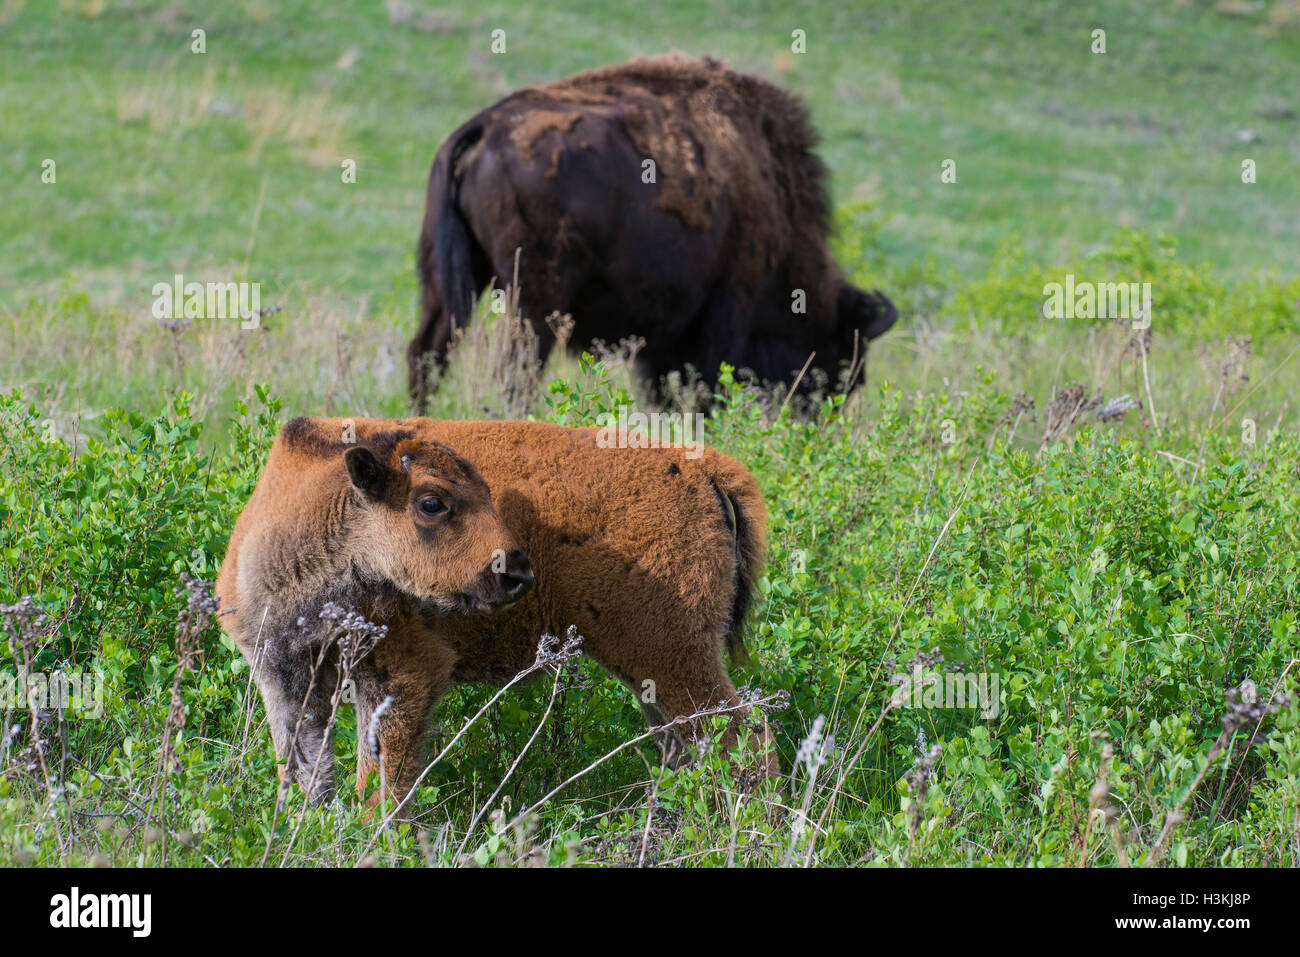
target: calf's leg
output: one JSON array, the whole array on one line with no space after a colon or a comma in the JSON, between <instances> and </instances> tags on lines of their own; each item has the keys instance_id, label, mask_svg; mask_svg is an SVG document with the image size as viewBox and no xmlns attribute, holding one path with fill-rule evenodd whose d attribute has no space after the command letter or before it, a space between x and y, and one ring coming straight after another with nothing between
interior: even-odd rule
<instances>
[{"instance_id":1,"label":"calf's leg","mask_svg":"<svg viewBox=\"0 0 1300 957\"><path fill-rule=\"evenodd\" d=\"M308 646L284 647L279 643L268 643L255 675L264 700L277 757L284 762L279 771L281 779L293 781L302 787L312 801L326 800L333 792L334 780L333 734L329 726L330 704L337 679L336 666L332 660L319 660L319 651Z\"/></svg>"},{"instance_id":2,"label":"calf's leg","mask_svg":"<svg viewBox=\"0 0 1300 957\"><path fill-rule=\"evenodd\" d=\"M630 671L632 677L628 683L637 697L649 727L664 726L671 722L717 708L738 705L739 698L722 662L720 651L713 642L713 648L699 647L692 652L655 646L662 653L647 661L637 661ZM721 742L728 750L733 749L746 725L751 725L748 743L764 773L779 774L780 770L770 730L764 717L745 708L724 712L729 724ZM677 767L690 761L691 742L710 731L712 716L705 715L686 721L679 721L656 736L656 741L670 766ZM615 672L630 673L616 666ZM593 648L593 656L600 654Z\"/></svg>"},{"instance_id":3,"label":"calf's leg","mask_svg":"<svg viewBox=\"0 0 1300 957\"><path fill-rule=\"evenodd\" d=\"M364 797L366 785L372 771L380 774L384 786L367 800L367 806L374 808L383 797L401 801L406 798L425 766L425 747L431 713L438 700L450 685L454 658L452 652L432 642L403 641L403 634L390 632L358 670L356 678L358 757L356 788L359 797Z\"/></svg>"}]
</instances>

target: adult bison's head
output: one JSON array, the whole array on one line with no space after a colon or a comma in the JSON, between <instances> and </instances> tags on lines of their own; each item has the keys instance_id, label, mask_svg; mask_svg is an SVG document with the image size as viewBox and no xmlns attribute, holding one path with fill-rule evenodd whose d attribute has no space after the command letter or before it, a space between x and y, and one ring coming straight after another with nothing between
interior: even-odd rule
<instances>
[{"instance_id":1,"label":"adult bison's head","mask_svg":"<svg viewBox=\"0 0 1300 957\"><path fill-rule=\"evenodd\" d=\"M811 368L799 383L800 392L807 392L828 387L835 388L845 373L849 372L856 378L846 384L850 390L861 383L861 370L866 357L868 342L889 330L897 320L897 311L892 302L878 290L867 292L844 282L840 287L835 302L835 314L832 327L823 327L796 346L784 365L798 371L799 366L812 354Z\"/></svg>"},{"instance_id":2,"label":"adult bison's head","mask_svg":"<svg viewBox=\"0 0 1300 957\"><path fill-rule=\"evenodd\" d=\"M882 335L894 325L897 319L897 310L891 301L878 290L868 292L844 282L840 288L837 300L836 326L842 358L851 362L856 338L859 357L863 355L867 342Z\"/></svg>"},{"instance_id":3,"label":"adult bison's head","mask_svg":"<svg viewBox=\"0 0 1300 957\"><path fill-rule=\"evenodd\" d=\"M750 370L758 380L773 383L796 383L796 392L804 396L838 388L846 371L852 369L856 378L847 384L850 390L860 383L862 364L865 360L868 342L889 330L897 320L897 310L889 299L878 290L867 292L841 281L833 299L834 311L819 311L817 324L806 321L791 323L775 310L764 313L763 319L769 329L784 327L780 331L751 337L739 366Z\"/></svg>"},{"instance_id":4,"label":"adult bison's head","mask_svg":"<svg viewBox=\"0 0 1300 957\"><path fill-rule=\"evenodd\" d=\"M352 526L353 562L361 571L391 583L406 594L428 601L443 612L462 611L488 613L502 611L518 601L533 585L533 573L528 559L494 508L487 485L472 465L441 443L406 438L386 449L357 445L345 451L344 459L360 514L347 517Z\"/></svg>"}]
</instances>

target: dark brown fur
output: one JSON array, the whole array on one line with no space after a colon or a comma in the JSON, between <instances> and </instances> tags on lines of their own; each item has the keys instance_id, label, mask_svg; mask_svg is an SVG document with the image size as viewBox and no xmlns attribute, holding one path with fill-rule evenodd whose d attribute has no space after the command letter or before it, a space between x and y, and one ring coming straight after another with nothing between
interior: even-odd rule
<instances>
[{"instance_id":1,"label":"dark brown fur","mask_svg":"<svg viewBox=\"0 0 1300 957\"><path fill-rule=\"evenodd\" d=\"M653 379L689 363L710 381L724 360L771 381L792 381L808 358L834 382L842 364L865 354L866 343L891 327L897 315L886 297L847 285L827 250L830 205L807 111L798 100L760 78L733 71L718 61L673 55L632 61L516 92L468 121L444 143L432 167L416 260L422 289L421 325L410 345L411 395L417 409L425 402L427 356L441 363L454 330L468 321L477 295L494 276L501 285L513 278L516 249L520 251L520 309L538 336L543 361L555 339L544 319L553 311L574 314L576 342L644 336L643 372ZM642 162L654 159L657 182L642 183ZM806 315L792 311L792 291L806 293Z\"/></svg>"},{"instance_id":2,"label":"dark brown fur","mask_svg":"<svg viewBox=\"0 0 1300 957\"><path fill-rule=\"evenodd\" d=\"M533 662L541 634L562 635L573 624L585 638L584 651L642 697L652 681L656 700L641 707L654 724L735 699L720 652L724 641L738 646L746 608L765 555L766 515L754 478L739 463L709 449L691 459L682 448L599 448L596 429L570 429L534 423L355 420L355 444L343 441L351 419L297 419L281 431L253 496L236 524L218 580L226 629L256 669L276 746L291 775L305 785L322 749L331 683L319 680L293 750L289 748L318 645L319 610L326 601L349 605L390 630L355 674L358 730L367 729L374 708L390 694L396 701L378 725L390 793L403 797L422 768L422 747L430 711L448 687L464 682L504 683ZM486 614L494 585L484 571L495 552L526 552L515 564L536 574L535 586L506 610ZM385 469L379 498L359 489L344 460L355 447L366 448ZM416 515L414 502L433 486L452 508L450 519L435 528ZM327 752L313 790L318 797L332 787L332 763ZM363 746L356 779L359 792L376 764ZM776 769L764 724L756 738L772 771Z\"/></svg>"}]
</instances>

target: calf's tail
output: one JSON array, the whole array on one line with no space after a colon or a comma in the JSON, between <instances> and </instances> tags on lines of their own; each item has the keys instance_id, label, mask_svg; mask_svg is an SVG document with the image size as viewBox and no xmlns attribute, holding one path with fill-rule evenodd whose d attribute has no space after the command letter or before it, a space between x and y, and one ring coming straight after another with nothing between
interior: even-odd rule
<instances>
[{"instance_id":1,"label":"calf's tail","mask_svg":"<svg viewBox=\"0 0 1300 957\"><path fill-rule=\"evenodd\" d=\"M732 536L735 567L732 608L725 640L728 651L735 661L745 662L749 656L742 639L758 579L762 574L766 558L767 516L764 501L753 475L740 463L726 456L711 451L707 453L706 466L726 523Z\"/></svg>"}]
</instances>

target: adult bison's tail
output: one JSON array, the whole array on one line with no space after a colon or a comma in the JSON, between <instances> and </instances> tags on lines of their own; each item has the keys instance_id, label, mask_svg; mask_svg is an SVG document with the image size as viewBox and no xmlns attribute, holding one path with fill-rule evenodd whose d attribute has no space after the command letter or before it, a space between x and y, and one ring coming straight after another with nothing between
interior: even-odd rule
<instances>
[{"instance_id":1,"label":"adult bison's tail","mask_svg":"<svg viewBox=\"0 0 1300 957\"><path fill-rule=\"evenodd\" d=\"M749 656L743 642L743 634L758 579L762 573L766 556L767 515L762 495L752 474L742 465L733 459L710 450L706 455L706 468L718 498L723 517L731 533L735 560L734 591L726 644L734 660L747 661Z\"/></svg>"},{"instance_id":2,"label":"adult bison's tail","mask_svg":"<svg viewBox=\"0 0 1300 957\"><path fill-rule=\"evenodd\" d=\"M441 367L446 359L446 351L460 325L469 321L477 294L472 268L478 248L460 209L459 194L460 165L465 152L483 138L482 122L472 121L455 132L439 151L430 171L424 215L416 251L417 272L421 289L419 326L408 347L409 391L413 414L422 416L432 387L429 382L430 356L434 366Z\"/></svg>"},{"instance_id":3,"label":"adult bison's tail","mask_svg":"<svg viewBox=\"0 0 1300 957\"><path fill-rule=\"evenodd\" d=\"M444 188L438 198L433 247L434 269L444 308L454 329L469 321L477 296L472 270L472 239L468 225L459 207L459 164L463 154L481 139L484 131L481 124L473 123L464 127L455 134L448 146Z\"/></svg>"}]
</instances>

